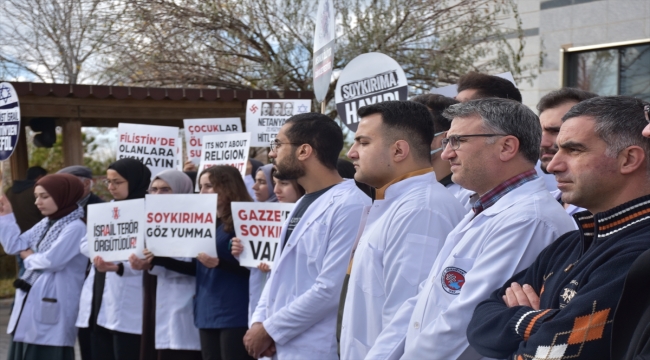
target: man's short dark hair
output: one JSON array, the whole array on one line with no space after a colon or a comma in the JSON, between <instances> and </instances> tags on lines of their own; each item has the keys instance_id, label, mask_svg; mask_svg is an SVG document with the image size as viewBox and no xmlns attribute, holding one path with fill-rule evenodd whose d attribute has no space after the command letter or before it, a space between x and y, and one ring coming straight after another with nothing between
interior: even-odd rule
<instances>
[{"instance_id":1,"label":"man's short dark hair","mask_svg":"<svg viewBox=\"0 0 650 360\"><path fill-rule=\"evenodd\" d=\"M605 96L588 99L575 105L561 118L563 122L575 117L586 116L593 118L595 122L594 132L607 144L606 156L616 157L620 151L630 146L637 145L644 149L648 161L650 164L650 140L642 135L642 131L648 124L645 118L644 107L648 103L630 96Z\"/></svg>"},{"instance_id":2,"label":"man's short dark hair","mask_svg":"<svg viewBox=\"0 0 650 360\"><path fill-rule=\"evenodd\" d=\"M471 72L459 78L457 85L457 91L459 92L470 89L476 90L476 94L472 99L495 97L514 100L520 103L522 102L522 97L520 92L514 84L508 80L497 76L488 75L475 72Z\"/></svg>"},{"instance_id":3,"label":"man's short dark hair","mask_svg":"<svg viewBox=\"0 0 650 360\"><path fill-rule=\"evenodd\" d=\"M422 94L412 98L409 100L425 105L431 113L433 120L434 134L449 130L451 123L449 120L442 115L445 109L452 105L459 103L457 100L438 94Z\"/></svg>"},{"instance_id":4,"label":"man's short dark hair","mask_svg":"<svg viewBox=\"0 0 650 360\"><path fill-rule=\"evenodd\" d=\"M569 102L574 102L578 103L598 96L597 94L575 88L566 87L552 91L542 97L536 106L539 114L548 109L556 108Z\"/></svg>"},{"instance_id":5,"label":"man's short dark hair","mask_svg":"<svg viewBox=\"0 0 650 360\"><path fill-rule=\"evenodd\" d=\"M291 124L286 133L289 140L292 144L309 144L315 152L317 158L323 165L329 169L337 169L337 161L340 153L343 147L343 134L341 129L337 123L327 116L319 113L303 113L291 117L287 119L286 124Z\"/></svg>"},{"instance_id":6,"label":"man's short dark hair","mask_svg":"<svg viewBox=\"0 0 650 360\"><path fill-rule=\"evenodd\" d=\"M48 174L47 170L39 166L34 166L29 168L28 167L26 174L26 180L35 180Z\"/></svg>"},{"instance_id":7,"label":"man's short dark hair","mask_svg":"<svg viewBox=\"0 0 650 360\"><path fill-rule=\"evenodd\" d=\"M430 163L430 145L433 139L433 123L431 115L427 107L419 103L410 101L387 101L362 107L358 109L357 114L361 118L375 114L381 115L385 133L391 141L404 140L408 142L414 157L419 160L425 160Z\"/></svg>"}]
</instances>

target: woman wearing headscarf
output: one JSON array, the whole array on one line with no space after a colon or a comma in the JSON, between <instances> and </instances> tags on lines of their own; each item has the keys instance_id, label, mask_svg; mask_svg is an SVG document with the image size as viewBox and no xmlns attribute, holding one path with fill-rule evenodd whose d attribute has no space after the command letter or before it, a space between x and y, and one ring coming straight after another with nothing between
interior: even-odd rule
<instances>
[{"instance_id":1,"label":"woman wearing headscarf","mask_svg":"<svg viewBox=\"0 0 650 360\"><path fill-rule=\"evenodd\" d=\"M13 336L8 355L8 360L30 360L34 359L63 360L73 360L76 331L74 323L79 304L79 299L87 259L80 253L79 244L86 231L86 227L81 219L84 215L84 210L77 205L83 194L83 185L79 179L69 174L46 175L35 184L34 193L36 197L35 204L45 217L32 228L21 234L8 200L4 196L0 198L0 242L8 254L19 254L24 261L26 271L14 284L16 291L14 305L8 326L8 330Z\"/></svg>"},{"instance_id":2,"label":"woman wearing headscarf","mask_svg":"<svg viewBox=\"0 0 650 360\"><path fill-rule=\"evenodd\" d=\"M240 266L238 260L230 254L229 243L235 235L231 202L252 201L247 191L240 172L232 166L213 166L202 171L199 177L199 184L202 194L217 193L217 217L216 244L218 257L212 257L204 253L199 254L196 269L196 292L194 304L194 322L199 331L203 360L219 359L224 360L252 359L248 354L243 344L243 338L248 327L248 297L249 269Z\"/></svg>"},{"instance_id":3,"label":"woman wearing headscarf","mask_svg":"<svg viewBox=\"0 0 650 360\"><path fill-rule=\"evenodd\" d=\"M135 360L139 358L142 327L142 271L133 269L128 261L114 263L105 261L98 256L92 259L94 265L84 284L77 323L78 327L91 327L92 360ZM150 183L151 171L138 160L126 158L117 161L108 166L106 184L115 201L127 200L144 198ZM87 241L82 241L81 248L83 253L88 256ZM135 259L135 253L130 256Z\"/></svg>"},{"instance_id":4,"label":"woman wearing headscarf","mask_svg":"<svg viewBox=\"0 0 650 360\"><path fill-rule=\"evenodd\" d=\"M158 279L154 294L145 292L144 296L143 337L140 360L153 358L160 360L201 360L200 344L198 330L193 323L193 299L196 283L195 279L196 265L188 258L178 258L156 257L145 248L144 252L147 257L141 266L132 261L132 267L141 267ZM179 170L165 170L154 177L148 192L153 195L175 194L193 194L193 183L189 176ZM147 332L151 332L155 345L155 352L145 348L144 339Z\"/></svg>"}]
</instances>

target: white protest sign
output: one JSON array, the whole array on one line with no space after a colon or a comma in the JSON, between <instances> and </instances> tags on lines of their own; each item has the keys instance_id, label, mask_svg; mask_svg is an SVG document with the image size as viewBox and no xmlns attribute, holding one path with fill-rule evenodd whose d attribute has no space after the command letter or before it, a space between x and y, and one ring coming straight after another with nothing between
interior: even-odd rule
<instances>
[{"instance_id":1,"label":"white protest sign","mask_svg":"<svg viewBox=\"0 0 650 360\"><path fill-rule=\"evenodd\" d=\"M408 84L404 71L395 60L384 54L373 52L360 55L353 59L340 74L335 91L335 98L338 114L343 123L351 130L356 132L359 120L357 114L357 110L364 106L391 100L408 100Z\"/></svg>"},{"instance_id":2,"label":"white protest sign","mask_svg":"<svg viewBox=\"0 0 650 360\"><path fill-rule=\"evenodd\" d=\"M429 93L442 95L447 97L454 98L458 93L456 83L451 85L446 86L439 88L432 88ZM517 85L513 77L511 72L507 72L498 74L494 75L495 76L500 77L509 81L515 85L515 88Z\"/></svg>"},{"instance_id":3,"label":"white protest sign","mask_svg":"<svg viewBox=\"0 0 650 360\"><path fill-rule=\"evenodd\" d=\"M188 160L190 160L197 166L199 165L202 147L202 139L205 135L209 135L233 133L242 133L241 119L237 117L238 118L215 118L193 119L184 119L184 124L186 144Z\"/></svg>"},{"instance_id":4,"label":"white protest sign","mask_svg":"<svg viewBox=\"0 0 650 360\"><path fill-rule=\"evenodd\" d=\"M145 229L147 249L157 256L170 257L195 257L200 253L205 253L210 256L217 257L216 242L216 224L217 194L169 194L167 195L146 195L146 210Z\"/></svg>"},{"instance_id":5,"label":"white protest sign","mask_svg":"<svg viewBox=\"0 0 650 360\"><path fill-rule=\"evenodd\" d=\"M88 248L91 260L96 256L101 256L104 261L126 261L132 253L140 258L144 258L143 252L144 246L144 229L145 199L135 199L88 205L87 231Z\"/></svg>"},{"instance_id":6,"label":"white protest sign","mask_svg":"<svg viewBox=\"0 0 650 360\"><path fill-rule=\"evenodd\" d=\"M246 167L248 160L250 141L251 143L251 133L243 133L216 135L208 135L203 138L203 142L202 155L198 171L199 175L206 168L217 165L223 165L232 166L238 169L242 175L242 179L246 174ZM197 178L195 189L198 193L199 189L199 179Z\"/></svg>"},{"instance_id":7,"label":"white protest sign","mask_svg":"<svg viewBox=\"0 0 650 360\"><path fill-rule=\"evenodd\" d=\"M239 258L240 266L256 267L261 263L265 263L271 266L280 249L280 234L283 226L288 216L295 206L293 203L253 202L232 202L231 206L235 228L236 235L241 241L244 249Z\"/></svg>"},{"instance_id":8,"label":"white protest sign","mask_svg":"<svg viewBox=\"0 0 650 360\"><path fill-rule=\"evenodd\" d=\"M247 100L246 123L246 130L252 134L250 147L268 147L271 141L275 139L276 135L289 117L298 114L310 112L311 108L311 100L302 100L266 99L262 100Z\"/></svg>"},{"instance_id":9,"label":"white protest sign","mask_svg":"<svg viewBox=\"0 0 650 360\"><path fill-rule=\"evenodd\" d=\"M335 40L336 36L335 31L335 20L336 14L334 8L333 0L319 0L314 37L313 58L313 80L315 97L318 102L322 102L325 98L330 84L334 62Z\"/></svg>"},{"instance_id":10,"label":"white protest sign","mask_svg":"<svg viewBox=\"0 0 650 360\"><path fill-rule=\"evenodd\" d=\"M179 136L179 128L174 127L121 123L118 126L118 146L117 159L130 158L134 158L140 161L150 169L153 178L162 171L176 168L176 143Z\"/></svg>"},{"instance_id":11,"label":"white protest sign","mask_svg":"<svg viewBox=\"0 0 650 360\"><path fill-rule=\"evenodd\" d=\"M20 108L17 93L11 84L3 81L0 85L0 161L6 161L13 153L19 138L21 117L20 116Z\"/></svg>"}]
</instances>

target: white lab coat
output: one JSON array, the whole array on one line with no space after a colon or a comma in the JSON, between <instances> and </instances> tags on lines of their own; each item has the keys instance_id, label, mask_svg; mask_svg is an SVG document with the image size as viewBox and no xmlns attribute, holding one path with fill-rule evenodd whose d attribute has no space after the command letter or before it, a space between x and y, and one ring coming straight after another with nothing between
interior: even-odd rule
<instances>
[{"instance_id":1,"label":"white lab coat","mask_svg":"<svg viewBox=\"0 0 650 360\"><path fill-rule=\"evenodd\" d=\"M349 281L343 316L340 347L342 359L363 359L378 336L404 302L417 294L419 284L425 280L447 236L462 219L467 212L456 198L437 181L433 171L425 174L407 178L389 186L386 191L384 200L376 200L370 208L363 233L354 252L354 261Z\"/></svg>"},{"instance_id":2,"label":"white lab coat","mask_svg":"<svg viewBox=\"0 0 650 360\"><path fill-rule=\"evenodd\" d=\"M372 200L357 188L353 180L345 180L323 194L310 205L297 225L274 266L252 319L253 323L262 322L266 330L275 342L277 352L273 359L293 360L314 359L324 360L338 359L336 333L336 322L341 290L348 264L350 252L360 224L364 206L369 206ZM288 227L286 222L283 227L280 239L284 239Z\"/></svg>"},{"instance_id":3,"label":"white lab coat","mask_svg":"<svg viewBox=\"0 0 650 360\"><path fill-rule=\"evenodd\" d=\"M260 298L264 287L267 281L269 273L262 272L262 271L256 268L249 268L250 272L249 279L249 326L252 324L251 320Z\"/></svg>"},{"instance_id":4,"label":"white lab coat","mask_svg":"<svg viewBox=\"0 0 650 360\"><path fill-rule=\"evenodd\" d=\"M195 292L196 282L195 277L179 273L161 266L154 266L149 272L157 277L156 302L155 349L190 350L201 350L199 332L194 323L193 299ZM181 261L191 261L191 259L183 258L176 258Z\"/></svg>"},{"instance_id":5,"label":"white lab coat","mask_svg":"<svg viewBox=\"0 0 650 360\"><path fill-rule=\"evenodd\" d=\"M505 195L493 205L475 217L470 212L449 235L425 282L420 285L420 294L405 302L387 328L380 336L367 358L378 359L436 359L444 360L455 359L469 360L482 358L469 345L466 336L466 330L476 305L487 298L496 289L500 287L514 274L528 267L545 247L561 235L574 229L573 221L547 190L543 179L538 178L524 184ZM461 283L461 290L453 289Z\"/></svg>"},{"instance_id":6,"label":"white lab coat","mask_svg":"<svg viewBox=\"0 0 650 360\"><path fill-rule=\"evenodd\" d=\"M470 198L476 193L474 191L468 190L455 183L452 183L445 187L458 199L458 200L465 209L465 214L472 209L473 203Z\"/></svg>"},{"instance_id":7,"label":"white lab coat","mask_svg":"<svg viewBox=\"0 0 650 360\"><path fill-rule=\"evenodd\" d=\"M107 329L127 333L140 335L142 331L142 271L132 269L128 261L123 261L124 271L122 277L115 272L107 272L100 308L97 319L97 324ZM95 267L93 265L83 285L76 325L78 327L88 327L92 303ZM88 257L87 239L84 235L80 245L81 253Z\"/></svg>"},{"instance_id":8,"label":"white lab coat","mask_svg":"<svg viewBox=\"0 0 650 360\"><path fill-rule=\"evenodd\" d=\"M66 225L48 251L32 254L24 260L26 270L42 270L41 274L31 288L28 294L16 288L15 300L7 330L8 335L14 332L13 341L33 344L53 346L74 346L77 332L74 322L78 310L80 294L87 260L79 251L79 242L86 232L86 225L80 220L75 220ZM28 248L26 239L31 238L32 228L21 235L13 214L0 216L0 241L7 254L16 254ZM44 301L42 299L56 299L56 302Z\"/></svg>"}]
</instances>

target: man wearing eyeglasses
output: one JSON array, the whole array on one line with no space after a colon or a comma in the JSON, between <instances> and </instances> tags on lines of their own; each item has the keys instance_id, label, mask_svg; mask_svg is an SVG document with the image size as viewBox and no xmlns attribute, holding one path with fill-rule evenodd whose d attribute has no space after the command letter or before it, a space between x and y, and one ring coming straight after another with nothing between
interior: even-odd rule
<instances>
[{"instance_id":1,"label":"man wearing eyeglasses","mask_svg":"<svg viewBox=\"0 0 650 360\"><path fill-rule=\"evenodd\" d=\"M244 344L250 355L256 358L278 354L273 358L286 359L313 359L338 360L336 333L337 309L350 254L361 220L364 206L372 204L370 198L358 188L352 179L345 180L339 175L336 167L339 154L343 147L343 135L339 126L324 114L306 113L293 116L287 120L272 143L269 156L275 159L279 177L296 180L307 192L296 204L282 230L280 237L281 254L277 257L272 271L251 320L252 324L244 338Z\"/></svg>"},{"instance_id":2,"label":"man wearing eyeglasses","mask_svg":"<svg viewBox=\"0 0 650 360\"><path fill-rule=\"evenodd\" d=\"M574 228L573 222L547 190L543 180L537 177L534 166L538 158L541 130L537 116L524 105L508 99L488 98L454 105L445 111L445 116L453 121L443 141L442 158L451 162L452 180L465 188L476 192L473 208L448 236L426 280L420 284L419 294L406 302L398 311L389 325L380 336L367 358L440 359L480 359L481 355L468 345L466 331L475 306L515 273L524 269L532 262L543 248L558 237Z\"/></svg>"}]
</instances>

